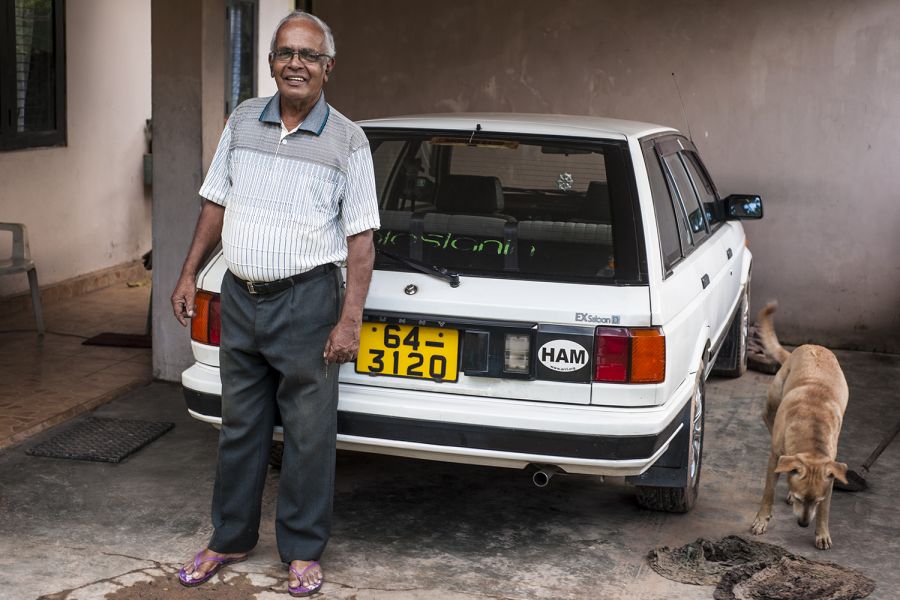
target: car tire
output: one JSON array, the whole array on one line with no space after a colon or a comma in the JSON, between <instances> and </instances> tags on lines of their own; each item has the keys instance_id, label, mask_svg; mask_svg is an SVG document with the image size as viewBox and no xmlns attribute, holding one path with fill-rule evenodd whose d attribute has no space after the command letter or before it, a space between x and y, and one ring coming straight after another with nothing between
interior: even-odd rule
<instances>
[{"instance_id":1,"label":"car tire","mask_svg":"<svg viewBox=\"0 0 900 600\"><path fill-rule=\"evenodd\" d=\"M713 374L730 378L739 378L747 371L748 357L749 321L749 284L742 296L738 310L729 326L727 335L713 369Z\"/></svg>"},{"instance_id":2,"label":"car tire","mask_svg":"<svg viewBox=\"0 0 900 600\"><path fill-rule=\"evenodd\" d=\"M685 513L690 511L695 504L699 493L700 474L702 465L702 456L706 405L705 396L704 365L701 363L696 387L692 396L689 424L689 435L687 448L685 485L681 487L636 486L636 498L639 505L651 510L675 513Z\"/></svg>"},{"instance_id":3,"label":"car tire","mask_svg":"<svg viewBox=\"0 0 900 600\"><path fill-rule=\"evenodd\" d=\"M282 465L284 446L283 442L277 441L273 441L270 450L269 461L269 465L276 470L280 470Z\"/></svg>"}]
</instances>

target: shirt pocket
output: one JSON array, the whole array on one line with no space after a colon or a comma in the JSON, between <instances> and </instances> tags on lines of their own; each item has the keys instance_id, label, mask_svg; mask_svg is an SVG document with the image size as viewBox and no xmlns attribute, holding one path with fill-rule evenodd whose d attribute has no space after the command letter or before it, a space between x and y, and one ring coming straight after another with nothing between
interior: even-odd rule
<instances>
[{"instance_id":1,"label":"shirt pocket","mask_svg":"<svg viewBox=\"0 0 900 600\"><path fill-rule=\"evenodd\" d=\"M336 219L340 210L339 184L336 178L323 177L312 175L307 175L298 180L293 204L295 220L309 223L311 221L315 224L321 224Z\"/></svg>"}]
</instances>

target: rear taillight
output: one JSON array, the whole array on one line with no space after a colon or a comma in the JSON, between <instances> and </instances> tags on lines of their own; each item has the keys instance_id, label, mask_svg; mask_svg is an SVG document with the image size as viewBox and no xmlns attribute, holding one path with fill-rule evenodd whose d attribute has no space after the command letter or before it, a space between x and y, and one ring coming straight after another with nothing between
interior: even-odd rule
<instances>
[{"instance_id":1,"label":"rear taillight","mask_svg":"<svg viewBox=\"0 0 900 600\"><path fill-rule=\"evenodd\" d=\"M665 380L665 337L660 328L643 328L597 327L595 331L595 362L594 381L609 383L659 383Z\"/></svg>"},{"instance_id":2,"label":"rear taillight","mask_svg":"<svg viewBox=\"0 0 900 600\"><path fill-rule=\"evenodd\" d=\"M209 345L219 346L221 325L220 314L220 298L219 294L202 291L198 291L195 297L195 315L191 321L191 338L196 342Z\"/></svg>"}]
</instances>

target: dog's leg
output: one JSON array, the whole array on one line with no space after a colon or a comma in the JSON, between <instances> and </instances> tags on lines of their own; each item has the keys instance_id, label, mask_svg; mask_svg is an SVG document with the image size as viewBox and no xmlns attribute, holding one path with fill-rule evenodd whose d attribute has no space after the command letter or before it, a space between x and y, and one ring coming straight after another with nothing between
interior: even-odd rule
<instances>
[{"instance_id":1,"label":"dog's leg","mask_svg":"<svg viewBox=\"0 0 900 600\"><path fill-rule=\"evenodd\" d=\"M816 519L816 534L815 539L817 548L823 550L830 549L832 545L829 528L829 522L830 504L832 496L833 486L833 481L832 481L825 498L818 508Z\"/></svg>"},{"instance_id":2,"label":"dog's leg","mask_svg":"<svg viewBox=\"0 0 900 600\"><path fill-rule=\"evenodd\" d=\"M775 488L779 475L775 471L778 461L778 456L772 451L769 458L766 482L761 505L751 529L751 533L758 535L765 533L768 523L772 516Z\"/></svg>"},{"instance_id":3,"label":"dog's leg","mask_svg":"<svg viewBox=\"0 0 900 600\"><path fill-rule=\"evenodd\" d=\"M769 386L767 392L767 399L763 419L770 433L772 433L777 412L782 400L785 381L790 371L789 363L785 363L776 374Z\"/></svg>"}]
</instances>

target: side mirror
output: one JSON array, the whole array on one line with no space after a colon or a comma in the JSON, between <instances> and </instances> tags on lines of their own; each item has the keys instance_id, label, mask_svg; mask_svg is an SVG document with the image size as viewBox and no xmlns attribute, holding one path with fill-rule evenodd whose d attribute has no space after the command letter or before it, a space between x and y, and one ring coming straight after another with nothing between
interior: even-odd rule
<instances>
[{"instance_id":1,"label":"side mirror","mask_svg":"<svg viewBox=\"0 0 900 600\"><path fill-rule=\"evenodd\" d=\"M723 200L726 216L726 220L761 219L763 216L763 206L761 197L759 195L745 194L734 194L727 197Z\"/></svg>"}]
</instances>

